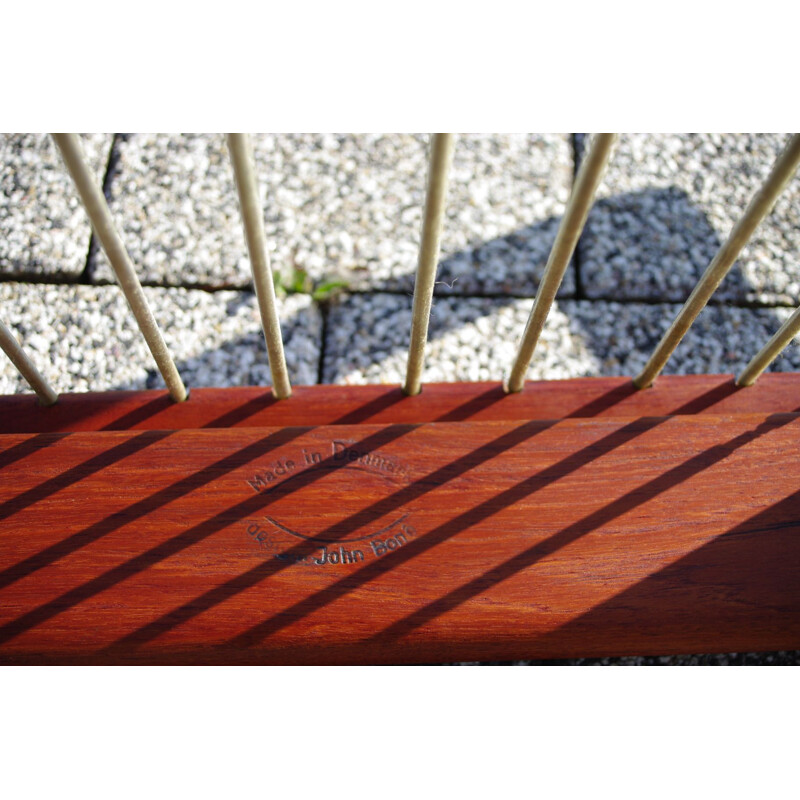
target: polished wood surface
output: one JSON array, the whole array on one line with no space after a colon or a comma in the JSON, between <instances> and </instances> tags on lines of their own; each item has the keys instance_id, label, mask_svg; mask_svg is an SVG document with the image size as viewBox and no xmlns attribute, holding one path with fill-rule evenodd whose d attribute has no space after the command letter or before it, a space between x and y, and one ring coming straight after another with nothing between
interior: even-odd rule
<instances>
[{"instance_id":1,"label":"polished wood surface","mask_svg":"<svg viewBox=\"0 0 800 800\"><path fill-rule=\"evenodd\" d=\"M311 425L416 423L440 421L482 421L617 416L792 412L800 410L800 374L773 373L764 375L753 387L736 387L732 375L662 376L652 388L637 391L630 378L620 377L528 382L522 392L507 395L498 382L426 384L420 396L405 396L398 385L294 387L292 397L278 402L268 389L254 387L193 389L187 402L173 403L166 391L124 391L60 395L57 405L44 409L31 394L0 397L0 433L28 433L67 431L217 428Z\"/></svg>"},{"instance_id":2,"label":"polished wood surface","mask_svg":"<svg viewBox=\"0 0 800 800\"><path fill-rule=\"evenodd\" d=\"M558 419L480 421L491 405L479 406L469 421L106 431L0 435L0 662L7 663L430 663L445 661L800 649L800 473L793 458L800 446L800 415L793 413L717 413L736 397L754 397L725 389L703 414L613 416L598 390L571 385L580 397L561 398L566 414L594 402L598 415ZM462 405L482 396L478 389L460 387ZM697 402L704 392L688 391L672 404ZM384 396L370 386L361 407ZM620 404L645 395L623 394Z\"/></svg>"}]
</instances>

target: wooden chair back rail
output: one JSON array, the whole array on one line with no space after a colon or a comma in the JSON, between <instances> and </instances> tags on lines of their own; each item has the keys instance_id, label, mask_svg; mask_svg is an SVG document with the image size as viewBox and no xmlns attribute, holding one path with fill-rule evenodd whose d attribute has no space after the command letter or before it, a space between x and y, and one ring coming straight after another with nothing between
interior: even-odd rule
<instances>
[{"instance_id":1,"label":"wooden chair back rail","mask_svg":"<svg viewBox=\"0 0 800 800\"><path fill-rule=\"evenodd\" d=\"M752 384L800 327L799 313L786 322L739 376L664 376L644 392L712 292L800 163L800 137L795 135L640 376L522 383L539 334L578 239L613 143L612 134L595 136L575 183L508 384L419 384L453 138L434 135L406 382L401 386L291 386L286 372L249 141L237 133L228 137L275 388L194 389L189 399L150 312L102 197L88 184L75 136L55 137L169 390L54 395L11 336L0 342L33 383L41 402L22 394L0 400L0 663L409 663L800 648L800 475L786 458L800 445L800 376L771 373Z\"/></svg>"},{"instance_id":2,"label":"wooden chair back rail","mask_svg":"<svg viewBox=\"0 0 800 800\"><path fill-rule=\"evenodd\" d=\"M0 659L7 663L89 662L334 663L422 662L789 649L800 644L800 477L784 461L800 444L800 415L793 413L712 414L578 417L565 419L144 430L3 435L0 461L5 479L0 490Z\"/></svg>"}]
</instances>

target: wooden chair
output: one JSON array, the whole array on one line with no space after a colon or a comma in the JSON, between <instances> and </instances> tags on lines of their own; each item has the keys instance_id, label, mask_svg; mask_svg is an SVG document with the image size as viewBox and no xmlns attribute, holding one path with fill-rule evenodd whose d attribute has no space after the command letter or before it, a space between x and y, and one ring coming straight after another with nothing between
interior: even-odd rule
<instances>
[{"instance_id":1,"label":"wooden chair","mask_svg":"<svg viewBox=\"0 0 800 800\"><path fill-rule=\"evenodd\" d=\"M740 375L658 376L666 361L800 163L800 136L795 134L639 376L539 382L523 380L539 336L577 242L615 140L609 133L595 136L581 166L507 383L421 384L421 375L453 141L448 134L434 134L405 385L291 387L284 356L249 140L235 133L228 140L273 377L273 388L193 388L189 397L158 329L99 188L87 169L76 137L58 133L54 138L164 379L168 390L55 395L8 330L0 328L0 343L38 394L0 397L0 663L416 663L800 648L800 475L791 458L800 443L800 375L762 372L800 328L797 311Z\"/></svg>"}]
</instances>

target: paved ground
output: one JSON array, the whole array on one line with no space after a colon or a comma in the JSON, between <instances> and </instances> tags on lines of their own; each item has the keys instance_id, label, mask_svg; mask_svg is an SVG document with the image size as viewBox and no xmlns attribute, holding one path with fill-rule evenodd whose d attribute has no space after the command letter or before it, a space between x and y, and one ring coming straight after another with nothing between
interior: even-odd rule
<instances>
[{"instance_id":1,"label":"paved ground","mask_svg":"<svg viewBox=\"0 0 800 800\"><path fill-rule=\"evenodd\" d=\"M425 178L425 135L261 135L254 142L273 262L289 292L280 303L289 370L295 384L399 382L403 373ZM638 370L787 140L786 135L623 135L528 375L535 378L628 374ZM132 135L85 135L87 153L188 385L265 384L269 380L230 168L222 136ZM581 134L550 135L463 135L457 143L425 380L496 380L508 369L586 141ZM0 312L58 391L162 386L50 140L38 135L0 135ZM678 373L737 372L800 299L800 178L795 179L665 370ZM667 663L796 663L798 653L672 658ZM320 305L308 291L334 279L348 284L345 293ZM0 361L0 393L28 391L9 363ZM792 344L773 369L800 370L800 349Z\"/></svg>"}]
</instances>

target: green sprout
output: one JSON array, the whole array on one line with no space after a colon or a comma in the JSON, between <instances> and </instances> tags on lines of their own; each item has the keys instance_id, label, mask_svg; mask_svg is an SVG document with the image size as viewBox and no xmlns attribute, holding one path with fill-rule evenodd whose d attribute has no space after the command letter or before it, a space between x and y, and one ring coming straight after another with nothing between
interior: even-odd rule
<instances>
[{"instance_id":1,"label":"green sprout","mask_svg":"<svg viewBox=\"0 0 800 800\"><path fill-rule=\"evenodd\" d=\"M324 278L316 282L304 268L293 267L289 275L285 276L278 271L273 272L273 277L276 293L281 296L296 294L309 294L314 301L325 302L329 301L349 285L347 281L339 279Z\"/></svg>"}]
</instances>

